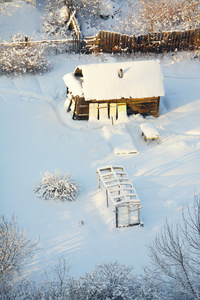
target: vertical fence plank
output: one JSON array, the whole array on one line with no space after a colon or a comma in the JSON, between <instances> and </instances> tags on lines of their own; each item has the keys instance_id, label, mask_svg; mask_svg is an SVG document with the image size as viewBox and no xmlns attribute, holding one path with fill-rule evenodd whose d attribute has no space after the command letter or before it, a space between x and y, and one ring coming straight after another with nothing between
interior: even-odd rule
<instances>
[{"instance_id":1,"label":"vertical fence plank","mask_svg":"<svg viewBox=\"0 0 200 300\"><path fill-rule=\"evenodd\" d=\"M116 44L116 37L115 39L116 34L114 33L112 33L112 52L114 52L115 42Z\"/></svg>"},{"instance_id":2,"label":"vertical fence plank","mask_svg":"<svg viewBox=\"0 0 200 300\"><path fill-rule=\"evenodd\" d=\"M104 36L103 35L103 31L100 31L100 38L99 43L100 47L100 51L103 51L103 42Z\"/></svg>"},{"instance_id":3,"label":"vertical fence plank","mask_svg":"<svg viewBox=\"0 0 200 300\"><path fill-rule=\"evenodd\" d=\"M115 52L119 53L117 52L119 52L121 48L120 47L120 34L117 33L116 36L116 43Z\"/></svg>"}]
</instances>

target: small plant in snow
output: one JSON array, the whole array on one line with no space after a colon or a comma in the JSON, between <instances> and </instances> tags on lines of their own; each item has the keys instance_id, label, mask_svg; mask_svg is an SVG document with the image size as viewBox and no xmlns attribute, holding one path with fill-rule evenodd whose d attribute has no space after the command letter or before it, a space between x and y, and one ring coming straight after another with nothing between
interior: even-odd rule
<instances>
[{"instance_id":1,"label":"small plant in snow","mask_svg":"<svg viewBox=\"0 0 200 300\"><path fill-rule=\"evenodd\" d=\"M74 201L79 193L79 189L80 185L79 182L75 181L72 176L68 174L64 174L61 170L57 169L59 170L55 170L55 174L51 174L48 170L42 177L41 181L35 185L34 189L34 193L35 193L37 197L47 200L51 199L54 200L63 202L68 201Z\"/></svg>"}]
</instances>

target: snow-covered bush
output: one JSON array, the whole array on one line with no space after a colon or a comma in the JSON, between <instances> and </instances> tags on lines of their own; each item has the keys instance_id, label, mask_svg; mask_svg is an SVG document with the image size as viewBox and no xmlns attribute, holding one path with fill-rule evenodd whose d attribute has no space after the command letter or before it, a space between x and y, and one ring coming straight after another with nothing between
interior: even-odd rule
<instances>
[{"instance_id":1,"label":"snow-covered bush","mask_svg":"<svg viewBox=\"0 0 200 300\"><path fill-rule=\"evenodd\" d=\"M38 73L40 74L46 72L51 69L51 65L49 61L45 56L44 47L39 43L35 43L33 44L31 39L28 39L27 43L26 42L27 38L21 34L13 35L10 45L6 44L1 46L0 67L0 75L18 75L28 73L34 74ZM28 42L31 41L31 43Z\"/></svg>"},{"instance_id":2,"label":"snow-covered bush","mask_svg":"<svg viewBox=\"0 0 200 300\"><path fill-rule=\"evenodd\" d=\"M65 258L59 258L58 263L49 271L45 272L40 281L36 284L26 279L20 280L16 282L8 282L4 287L0 285L0 299L9 300L13 299L24 300L28 299L33 300L41 299L46 300L52 299L61 300L94 300L130 300L134 299L147 300L156 300L183 299L179 298L160 297L160 291L162 288L162 283L161 281L158 289L154 284L154 275L150 284L144 277L140 279L132 274L132 266L128 266L117 262L113 262L101 263L95 267L95 269L81 277L72 277L69 272L70 267Z\"/></svg>"},{"instance_id":3,"label":"snow-covered bush","mask_svg":"<svg viewBox=\"0 0 200 300\"><path fill-rule=\"evenodd\" d=\"M37 197L47 200L51 199L54 200L63 202L68 201L74 201L78 195L79 194L80 186L79 182L74 180L72 176L68 174L64 174L61 170L57 169L59 170L55 170L55 174L51 174L49 171L45 172L45 173L40 182L36 183L35 187L34 188L34 193L35 193Z\"/></svg>"},{"instance_id":4,"label":"snow-covered bush","mask_svg":"<svg viewBox=\"0 0 200 300\"><path fill-rule=\"evenodd\" d=\"M47 5L45 8L46 13L43 18L43 32L48 36L50 36L56 39L61 38L65 38L69 36L70 35L70 31L68 29L67 23L68 23L70 16L70 10L65 1L61 0L49 0L47 1Z\"/></svg>"},{"instance_id":5,"label":"snow-covered bush","mask_svg":"<svg viewBox=\"0 0 200 300\"><path fill-rule=\"evenodd\" d=\"M113 300L117 299L121 300L126 299L126 300L139 299L143 299L139 297L140 291L138 282L132 271L133 267L115 262L109 262L107 263L102 263L96 266L94 270L90 273L73 281L69 282L68 295L69 299L77 300L82 299L105 299Z\"/></svg>"},{"instance_id":6,"label":"snow-covered bush","mask_svg":"<svg viewBox=\"0 0 200 300\"><path fill-rule=\"evenodd\" d=\"M19 280L19 277L18 280L14 281L16 280L11 281L7 280L0 281L0 299L3 300L34 300L43 299L45 298L41 298L41 294L42 294L40 290L37 290L37 288L40 288L32 281L27 280L29 279L25 279Z\"/></svg>"}]
</instances>

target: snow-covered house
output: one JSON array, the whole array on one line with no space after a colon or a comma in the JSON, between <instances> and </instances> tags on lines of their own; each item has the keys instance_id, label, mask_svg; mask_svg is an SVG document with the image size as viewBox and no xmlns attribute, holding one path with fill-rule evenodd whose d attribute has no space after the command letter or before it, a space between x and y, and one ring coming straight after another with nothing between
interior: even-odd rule
<instances>
[{"instance_id":1,"label":"snow-covered house","mask_svg":"<svg viewBox=\"0 0 200 300\"><path fill-rule=\"evenodd\" d=\"M74 72L64 75L63 79L67 88L67 101L68 111L73 111L73 118L79 120L94 118L95 119L110 118L112 117L117 119L121 110L125 110L127 115L136 114L159 116L159 107L160 97L164 95L163 77L159 61L155 60L150 60L148 61L139 61L125 62L109 63L93 64L77 66Z\"/></svg>"}]
</instances>

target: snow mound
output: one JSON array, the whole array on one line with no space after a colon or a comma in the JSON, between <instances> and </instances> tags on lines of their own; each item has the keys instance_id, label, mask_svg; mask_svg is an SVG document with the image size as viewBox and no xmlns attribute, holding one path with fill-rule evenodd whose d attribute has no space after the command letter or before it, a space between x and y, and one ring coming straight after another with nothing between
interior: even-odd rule
<instances>
[{"instance_id":1,"label":"snow mound","mask_svg":"<svg viewBox=\"0 0 200 300\"><path fill-rule=\"evenodd\" d=\"M152 138L159 137L159 134L157 130L153 124L149 122L145 123L140 124L140 127L142 131L145 135L148 138Z\"/></svg>"},{"instance_id":2,"label":"snow mound","mask_svg":"<svg viewBox=\"0 0 200 300\"><path fill-rule=\"evenodd\" d=\"M109 126L104 126L103 129L103 134L105 138L108 142L113 150L114 154L118 155L121 154L134 154L138 153L138 152L135 145L134 145L133 141L124 124L119 124L121 125Z\"/></svg>"}]
</instances>

